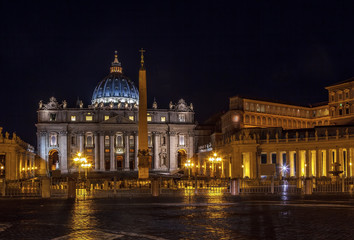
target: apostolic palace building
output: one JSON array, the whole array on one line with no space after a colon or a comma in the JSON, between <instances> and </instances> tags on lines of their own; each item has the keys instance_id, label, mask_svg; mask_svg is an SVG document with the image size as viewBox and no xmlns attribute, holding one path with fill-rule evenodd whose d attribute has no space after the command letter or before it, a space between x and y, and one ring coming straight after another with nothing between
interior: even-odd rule
<instances>
[{"instance_id":1,"label":"apostolic palace building","mask_svg":"<svg viewBox=\"0 0 354 240\"><path fill-rule=\"evenodd\" d=\"M83 153L91 164L93 171L133 171L138 169L138 127L139 91L131 80L123 74L123 70L116 53L108 75L101 81L97 85L93 92L91 104L86 107L81 101L76 108L69 108L65 99L60 103L53 97L45 104L40 102L38 112L37 134L38 152L41 158L46 160L48 171L59 170L63 173L76 172L73 160L78 152ZM152 108L148 110L147 116L148 126L148 144L152 157L151 170L159 172L172 172L181 168L186 159L194 155L194 134L195 124L193 106L180 99L175 105L170 101L168 109L160 109L155 100L152 104Z\"/></svg>"},{"instance_id":2,"label":"apostolic palace building","mask_svg":"<svg viewBox=\"0 0 354 240\"><path fill-rule=\"evenodd\" d=\"M197 127L198 145L198 174L217 175L224 177L258 178L271 175L279 177L321 177L332 176L329 171L336 170L343 171L343 176L349 177L353 176L354 146L354 77L343 82L326 87L328 91L328 102L311 106L300 106L236 96L230 98L229 109L226 113L218 116L208 123ZM213 152L222 158L220 162L208 161ZM339 169L334 169L334 163L340 163Z\"/></svg>"}]
</instances>

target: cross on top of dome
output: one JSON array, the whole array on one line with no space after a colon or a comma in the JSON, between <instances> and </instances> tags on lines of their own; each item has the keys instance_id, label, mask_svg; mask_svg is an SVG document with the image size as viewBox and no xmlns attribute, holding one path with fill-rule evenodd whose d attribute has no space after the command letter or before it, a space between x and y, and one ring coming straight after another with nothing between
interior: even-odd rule
<instances>
[{"instance_id":1,"label":"cross on top of dome","mask_svg":"<svg viewBox=\"0 0 354 240\"><path fill-rule=\"evenodd\" d=\"M122 69L121 64L118 60L117 53L117 51L115 51L115 58L111 65L110 69L110 73L122 73Z\"/></svg>"}]
</instances>

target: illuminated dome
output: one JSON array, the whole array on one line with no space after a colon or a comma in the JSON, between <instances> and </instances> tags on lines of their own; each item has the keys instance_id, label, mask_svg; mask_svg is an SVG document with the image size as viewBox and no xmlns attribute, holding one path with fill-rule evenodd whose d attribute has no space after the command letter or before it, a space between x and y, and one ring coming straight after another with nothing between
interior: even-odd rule
<instances>
[{"instance_id":1,"label":"illuminated dome","mask_svg":"<svg viewBox=\"0 0 354 240\"><path fill-rule=\"evenodd\" d=\"M97 85L93 93L92 100L92 104L96 105L97 104L110 104L114 103L118 104L118 109L120 105L119 103L124 103L123 106L127 104L137 106L139 103L139 92L132 81L124 75L123 76L121 64L118 60L117 56L117 52L115 52L115 58L110 68L110 74L101 81Z\"/></svg>"}]
</instances>

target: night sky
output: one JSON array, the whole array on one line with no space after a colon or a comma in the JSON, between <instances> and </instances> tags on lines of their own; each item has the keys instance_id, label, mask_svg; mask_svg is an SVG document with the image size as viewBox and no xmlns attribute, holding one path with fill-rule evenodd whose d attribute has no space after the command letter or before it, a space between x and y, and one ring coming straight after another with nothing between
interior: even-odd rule
<instances>
[{"instance_id":1,"label":"night sky","mask_svg":"<svg viewBox=\"0 0 354 240\"><path fill-rule=\"evenodd\" d=\"M146 49L145 59L148 85L148 108L155 97L160 108L167 108L170 100L176 102L181 98L193 103L198 121L202 122L214 113L227 109L228 97L236 95L280 100L291 103L308 104L327 100L325 86L353 77L354 1L348 1L158 1L128 1L42 1L0 1L0 70L1 88L0 101L1 107L0 126L4 127L4 131L15 132L27 142L36 145L36 112L39 100L47 101L53 95L60 101L67 99L69 107L74 105L78 97L84 101L85 106L89 105L95 85L107 75L116 49L125 74L138 85L139 48Z\"/></svg>"}]
</instances>

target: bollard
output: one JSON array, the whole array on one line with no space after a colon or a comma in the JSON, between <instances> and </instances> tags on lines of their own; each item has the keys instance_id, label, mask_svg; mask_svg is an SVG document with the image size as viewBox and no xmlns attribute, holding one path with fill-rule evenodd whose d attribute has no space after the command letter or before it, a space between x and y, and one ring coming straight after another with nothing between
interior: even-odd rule
<instances>
[{"instance_id":1,"label":"bollard","mask_svg":"<svg viewBox=\"0 0 354 240\"><path fill-rule=\"evenodd\" d=\"M152 188L152 196L156 197L159 196L160 192L160 188L159 181L157 179L153 179L152 182L151 186Z\"/></svg>"},{"instance_id":2,"label":"bollard","mask_svg":"<svg viewBox=\"0 0 354 240\"><path fill-rule=\"evenodd\" d=\"M68 197L69 199L73 199L76 198L76 182L72 179L68 179Z\"/></svg>"},{"instance_id":3,"label":"bollard","mask_svg":"<svg viewBox=\"0 0 354 240\"><path fill-rule=\"evenodd\" d=\"M311 178L306 178L305 181L305 194L307 195L311 195L313 191L313 183Z\"/></svg>"},{"instance_id":4,"label":"bollard","mask_svg":"<svg viewBox=\"0 0 354 240\"><path fill-rule=\"evenodd\" d=\"M48 178L43 178L41 181L41 194L42 198L50 198L50 179Z\"/></svg>"},{"instance_id":5,"label":"bollard","mask_svg":"<svg viewBox=\"0 0 354 240\"><path fill-rule=\"evenodd\" d=\"M240 179L232 179L231 182L231 195L239 195L240 191Z\"/></svg>"},{"instance_id":6,"label":"bollard","mask_svg":"<svg viewBox=\"0 0 354 240\"><path fill-rule=\"evenodd\" d=\"M345 178L346 177L342 176L342 191L344 194L345 190Z\"/></svg>"}]
</instances>

